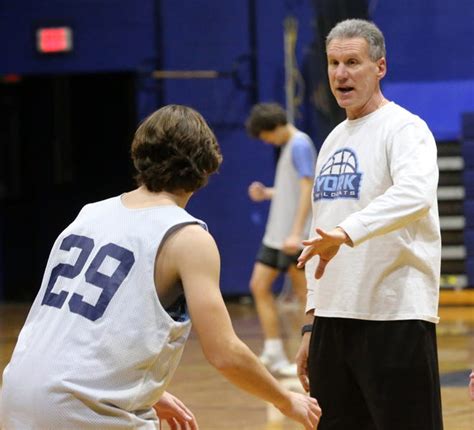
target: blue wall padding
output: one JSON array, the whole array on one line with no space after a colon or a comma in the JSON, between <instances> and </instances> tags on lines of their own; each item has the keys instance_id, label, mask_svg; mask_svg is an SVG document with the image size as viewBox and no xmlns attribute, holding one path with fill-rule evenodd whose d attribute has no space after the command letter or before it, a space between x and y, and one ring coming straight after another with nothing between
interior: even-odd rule
<instances>
[{"instance_id":1,"label":"blue wall padding","mask_svg":"<svg viewBox=\"0 0 474 430\"><path fill-rule=\"evenodd\" d=\"M471 257L466 260L466 269L468 280L468 285L472 287L474 287L474 257Z\"/></svg>"},{"instance_id":2,"label":"blue wall padding","mask_svg":"<svg viewBox=\"0 0 474 430\"><path fill-rule=\"evenodd\" d=\"M470 0L460 0L453 2L442 0L399 0L376 2L374 20L384 33L386 39L387 51L388 72L383 82L385 95L422 117L428 124L438 140L453 140L460 138L460 116L463 111L474 111L474 45L472 41L472 24L474 20L474 2Z\"/></svg>"},{"instance_id":3,"label":"blue wall padding","mask_svg":"<svg viewBox=\"0 0 474 430\"><path fill-rule=\"evenodd\" d=\"M474 229L465 229L464 234L464 241L468 257L473 257L474 259Z\"/></svg>"},{"instance_id":4,"label":"blue wall padding","mask_svg":"<svg viewBox=\"0 0 474 430\"><path fill-rule=\"evenodd\" d=\"M274 158L273 150L259 141L251 140L245 133L243 124L251 106L250 94L236 88L232 79L211 80L171 80L164 82L164 103L185 103L198 109L210 123L216 134L222 149L224 160L220 173L212 178L208 187L200 192L190 201L189 210L206 221L220 249L222 261L221 283L224 294L231 295L249 293L248 284L254 260L264 229L268 205L257 205L251 202L247 195L247 189L250 182L256 179L272 186ZM162 19L165 38L161 60L164 69L186 69L229 71L238 57L250 52L248 10L244 2L218 2L203 0L187 3L185 14L180 3L170 0L162 2ZM242 74L246 74L244 64Z\"/></svg>"},{"instance_id":5,"label":"blue wall padding","mask_svg":"<svg viewBox=\"0 0 474 430\"><path fill-rule=\"evenodd\" d=\"M472 169L474 169L474 138L470 138L468 139L466 138L462 140L462 146L461 148L462 152L462 156L464 160L464 164L465 168Z\"/></svg>"},{"instance_id":6,"label":"blue wall padding","mask_svg":"<svg viewBox=\"0 0 474 430\"><path fill-rule=\"evenodd\" d=\"M465 191L465 198L470 200L474 199L474 169L465 169L463 174Z\"/></svg>"},{"instance_id":7,"label":"blue wall padding","mask_svg":"<svg viewBox=\"0 0 474 430\"><path fill-rule=\"evenodd\" d=\"M389 99L395 101L402 106L421 117L428 125L438 141L459 139L461 135L461 116L464 111L474 110L474 75L473 80L433 81L427 81L395 82L388 80L383 83L383 93Z\"/></svg>"},{"instance_id":8,"label":"blue wall padding","mask_svg":"<svg viewBox=\"0 0 474 430\"><path fill-rule=\"evenodd\" d=\"M465 223L466 227L469 227L474 228L474 200L467 200L467 198L464 202L464 207Z\"/></svg>"},{"instance_id":9,"label":"blue wall padding","mask_svg":"<svg viewBox=\"0 0 474 430\"><path fill-rule=\"evenodd\" d=\"M462 116L462 135L465 140L470 140L474 142L474 112L465 112Z\"/></svg>"},{"instance_id":10,"label":"blue wall padding","mask_svg":"<svg viewBox=\"0 0 474 430\"><path fill-rule=\"evenodd\" d=\"M474 46L472 42L474 15L474 2L470 0L458 0L454 1L438 0L399 0L395 1L378 1L375 8L374 19L384 33L386 39L389 75L388 80L408 82L417 81L473 80L474 76L473 60L474 56ZM442 109L443 105L437 106Z\"/></svg>"}]
</instances>

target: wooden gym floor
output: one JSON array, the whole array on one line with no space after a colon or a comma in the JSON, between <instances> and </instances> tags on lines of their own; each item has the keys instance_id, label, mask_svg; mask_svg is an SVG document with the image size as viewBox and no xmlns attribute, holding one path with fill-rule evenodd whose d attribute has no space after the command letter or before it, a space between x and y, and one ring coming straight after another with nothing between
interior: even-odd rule
<instances>
[{"instance_id":1,"label":"wooden gym floor","mask_svg":"<svg viewBox=\"0 0 474 430\"><path fill-rule=\"evenodd\" d=\"M181 398L194 412L202 430L294 430L302 428L285 419L271 406L235 388L222 377L206 361L195 336L192 334L185 350L181 364L170 387L169 391ZM474 363L474 307L458 305L441 306L440 311L441 321L437 328L442 390L445 430L474 430L474 403L469 400L467 387L470 370ZM28 305L0 305L0 374L8 362L28 310ZM253 305L245 300L238 303L229 303L228 307L238 334L258 355L262 342L261 332ZM284 330L288 352L293 357L297 349L300 337L298 332L301 324L301 312L294 304L280 301L280 308L284 321ZM298 380L286 379L281 382L296 390L300 389ZM444 298L440 303L460 302L448 295L448 299Z\"/></svg>"}]
</instances>

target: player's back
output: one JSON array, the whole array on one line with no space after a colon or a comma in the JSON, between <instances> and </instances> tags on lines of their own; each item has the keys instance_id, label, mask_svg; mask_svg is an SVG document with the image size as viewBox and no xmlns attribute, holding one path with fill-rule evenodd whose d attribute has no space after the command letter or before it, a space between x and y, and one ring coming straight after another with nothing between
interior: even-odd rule
<instances>
[{"instance_id":1,"label":"player's back","mask_svg":"<svg viewBox=\"0 0 474 430\"><path fill-rule=\"evenodd\" d=\"M61 233L51 251L41 287L22 330L10 363L4 372L3 405L7 429L80 429L156 428L156 416L151 407L159 398L166 387L177 365L190 329L190 321L184 312L173 313L174 317L159 302L154 283L154 263L160 244L167 233L179 225L198 222L184 210L176 206L159 206L143 209L126 209L120 198L116 197L84 207L74 222Z\"/></svg>"}]
</instances>

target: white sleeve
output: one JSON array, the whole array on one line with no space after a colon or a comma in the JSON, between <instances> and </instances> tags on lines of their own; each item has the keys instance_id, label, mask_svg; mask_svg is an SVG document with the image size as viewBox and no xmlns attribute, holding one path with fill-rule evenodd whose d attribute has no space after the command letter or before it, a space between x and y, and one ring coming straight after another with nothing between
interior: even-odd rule
<instances>
[{"instance_id":1,"label":"white sleeve","mask_svg":"<svg viewBox=\"0 0 474 430\"><path fill-rule=\"evenodd\" d=\"M383 235L398 229L425 216L437 197L438 172L436 143L430 131L424 123L418 124L411 122L395 133L387 148L388 167L393 183L384 193L377 197L361 210L352 214L339 224L349 236L355 246L373 237Z\"/></svg>"}]
</instances>

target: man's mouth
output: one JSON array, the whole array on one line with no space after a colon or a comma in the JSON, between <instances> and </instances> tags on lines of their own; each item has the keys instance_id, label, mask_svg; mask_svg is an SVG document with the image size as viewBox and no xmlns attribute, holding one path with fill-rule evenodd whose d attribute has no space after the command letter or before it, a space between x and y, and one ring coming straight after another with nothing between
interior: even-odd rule
<instances>
[{"instance_id":1,"label":"man's mouth","mask_svg":"<svg viewBox=\"0 0 474 430\"><path fill-rule=\"evenodd\" d=\"M346 94L354 90L354 87L338 87L337 90L342 93L345 94Z\"/></svg>"}]
</instances>

